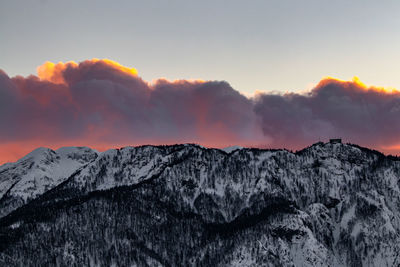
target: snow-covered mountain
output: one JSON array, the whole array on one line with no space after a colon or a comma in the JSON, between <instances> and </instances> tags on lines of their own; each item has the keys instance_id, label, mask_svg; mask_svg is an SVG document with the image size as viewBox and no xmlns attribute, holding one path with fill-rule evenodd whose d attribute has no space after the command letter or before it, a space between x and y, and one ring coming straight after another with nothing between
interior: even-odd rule
<instances>
[{"instance_id":1,"label":"snow-covered mountain","mask_svg":"<svg viewBox=\"0 0 400 267\"><path fill-rule=\"evenodd\" d=\"M68 148L55 151L39 149L17 162L0 166L1 214L6 215L0 221L0 264L11 266L19 265L104 266L338 266L397 266L400 262L400 160L395 157L387 157L376 151L349 144L318 143L295 153L285 150L262 150L237 147L233 149L209 149L195 145L153 146L129 147L98 153L89 149ZM9 206L11 196L21 199L20 204Z\"/></svg>"},{"instance_id":2,"label":"snow-covered mountain","mask_svg":"<svg viewBox=\"0 0 400 267\"><path fill-rule=\"evenodd\" d=\"M0 166L0 217L6 215L10 212L63 182L78 169L96 158L98 153L90 148L82 147L64 147L54 151L47 148L38 148L14 163L8 163Z\"/></svg>"}]
</instances>

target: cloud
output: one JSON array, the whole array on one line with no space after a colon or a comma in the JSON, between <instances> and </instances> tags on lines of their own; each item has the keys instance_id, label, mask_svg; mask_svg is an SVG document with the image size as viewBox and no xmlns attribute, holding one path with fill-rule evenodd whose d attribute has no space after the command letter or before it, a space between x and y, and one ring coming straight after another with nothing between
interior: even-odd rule
<instances>
[{"instance_id":1,"label":"cloud","mask_svg":"<svg viewBox=\"0 0 400 267\"><path fill-rule=\"evenodd\" d=\"M0 77L1 114L0 121L0 139L2 144L20 142L39 143L47 146L86 141L88 146L95 146L99 144L106 144L110 146L148 144L166 144L186 142L193 142L213 146L224 146L239 143L250 145L254 142L263 138L261 130L254 130L257 126L254 114L252 101L233 89L227 82L203 81L168 81L162 78L150 84L139 77L136 70L124 67L113 61L93 59L78 63L71 62L55 64L48 62L38 68L38 76L20 77L9 78L3 71Z\"/></svg>"},{"instance_id":2,"label":"cloud","mask_svg":"<svg viewBox=\"0 0 400 267\"><path fill-rule=\"evenodd\" d=\"M362 83L356 78L351 81L343 81L332 78L325 78L310 92L303 94L290 93L282 95L261 94L256 97L255 112L261 119L261 126L265 135L270 136L276 145L293 147L304 146L319 139L324 140L329 137L342 137L347 141L381 149L400 142L400 92L395 90L376 87L369 87Z\"/></svg>"},{"instance_id":3,"label":"cloud","mask_svg":"<svg viewBox=\"0 0 400 267\"><path fill-rule=\"evenodd\" d=\"M171 81L160 79L152 83L142 80L135 69L125 67L113 61L93 59L80 62L55 63L47 62L38 68L38 76L18 76L10 78L0 69L0 150L10 150L9 158L1 152L0 161L13 160L37 146L59 147L65 145L85 145L98 148L145 144L167 144L189 142L197 143L207 146L220 147L232 145L297 148L332 137L341 137L347 141L379 149L388 149L392 147L397 151L400 144L400 93L393 89L366 86L357 79L350 81L343 81L332 78L325 78L309 92L280 94L260 93L251 98L244 96L223 81Z\"/></svg>"}]
</instances>

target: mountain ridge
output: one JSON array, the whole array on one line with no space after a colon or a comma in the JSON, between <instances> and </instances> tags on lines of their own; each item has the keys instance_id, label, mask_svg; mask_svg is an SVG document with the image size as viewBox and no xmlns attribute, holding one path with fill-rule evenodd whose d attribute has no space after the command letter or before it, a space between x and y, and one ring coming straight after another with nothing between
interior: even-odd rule
<instances>
[{"instance_id":1,"label":"mountain ridge","mask_svg":"<svg viewBox=\"0 0 400 267\"><path fill-rule=\"evenodd\" d=\"M74 245L96 258L96 264L109 265L114 261L118 265L132 264L156 266L196 265L287 266L372 266L376 265L389 266L396 263L399 254L400 204L399 182L400 166L398 158L386 156L379 152L347 144L318 143L296 152L245 148L227 152L217 149L207 149L200 146L188 144L183 145L127 147L100 153L57 185L33 200L0 219L0 237L5 245L0 248L0 259L12 265L22 261L29 264L29 258L5 261L17 251L28 251L38 246L26 244L16 237L20 231L35 243L49 233L54 236L61 231L81 232L76 237L66 234ZM100 252L87 251L82 246L82 237L88 233L94 233L99 230L81 222L92 221L90 213L107 219L100 224L118 223L125 234L130 232L131 238L119 237L118 230L110 226L101 228L110 234L115 251L108 251L106 237L90 241L88 247L101 246ZM72 265L87 264L88 257L74 251ZM63 265L67 256L55 250L50 250L57 264ZM122 251L135 251L137 257L121 257ZM187 251L180 254L181 246L187 246ZM43 232L42 225L46 225L50 232ZM163 229L167 225L172 228L171 233ZM65 250L70 245L60 241ZM172 222L186 230L176 229ZM75 228L65 225L68 220ZM128 242L130 246L125 248L123 242ZM105 256L111 252L110 260ZM156 239L156 232L162 236ZM168 251L167 246L176 250ZM27 233L27 228L35 230ZM82 231L88 227L91 231Z\"/></svg>"}]
</instances>

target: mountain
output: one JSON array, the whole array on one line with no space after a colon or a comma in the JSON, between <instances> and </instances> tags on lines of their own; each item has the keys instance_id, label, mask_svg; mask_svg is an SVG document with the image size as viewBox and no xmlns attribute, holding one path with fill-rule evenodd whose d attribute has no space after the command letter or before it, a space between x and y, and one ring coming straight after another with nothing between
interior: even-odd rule
<instances>
[{"instance_id":1,"label":"mountain","mask_svg":"<svg viewBox=\"0 0 400 267\"><path fill-rule=\"evenodd\" d=\"M224 150L210 149L195 145L152 146L128 147L98 153L87 148L70 148L59 151L39 149L17 162L0 166L0 211L3 216L0 220L0 265L9 266L397 266L400 262L400 161L397 157L386 156L376 151L349 144L333 144L320 142L295 153L285 150L269 150L238 148Z\"/></svg>"},{"instance_id":2,"label":"mountain","mask_svg":"<svg viewBox=\"0 0 400 267\"><path fill-rule=\"evenodd\" d=\"M63 147L56 151L46 148L38 148L14 163L8 163L0 166L0 217L2 217L31 200L51 189L67 179L73 173L78 169L96 158L99 153L87 147Z\"/></svg>"}]
</instances>

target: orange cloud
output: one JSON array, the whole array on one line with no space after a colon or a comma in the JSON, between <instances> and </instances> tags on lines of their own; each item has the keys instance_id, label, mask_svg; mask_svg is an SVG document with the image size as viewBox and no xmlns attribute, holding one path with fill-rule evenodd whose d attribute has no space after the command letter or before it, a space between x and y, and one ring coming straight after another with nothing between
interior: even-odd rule
<instances>
[{"instance_id":1,"label":"orange cloud","mask_svg":"<svg viewBox=\"0 0 400 267\"><path fill-rule=\"evenodd\" d=\"M66 63L60 62L56 64L47 61L42 65L37 68L38 78L44 81L47 81L58 84L61 84L66 83L65 82L64 78L62 74L63 72L68 66L72 67L76 67L79 65L73 61L68 62Z\"/></svg>"},{"instance_id":2,"label":"orange cloud","mask_svg":"<svg viewBox=\"0 0 400 267\"><path fill-rule=\"evenodd\" d=\"M327 76L322 79L315 88L319 88L324 86L327 84L331 83L335 83L340 84L340 86L348 88L349 87L355 87L361 90L372 91L374 91L382 93L389 93L387 94L394 93L399 93L400 91L395 88L389 87L385 87L371 86L367 85L360 80L358 76L354 76L351 81L347 81Z\"/></svg>"},{"instance_id":3,"label":"orange cloud","mask_svg":"<svg viewBox=\"0 0 400 267\"><path fill-rule=\"evenodd\" d=\"M64 75L65 70L69 68L72 69L77 69L81 66L88 65L92 65L99 64L104 65L108 68L113 69L122 73L134 76L136 76L139 74L135 68L129 68L122 65L114 61L107 59L99 59L93 58L95 59L87 60L79 64L73 61L65 62L67 63L60 62L56 64L47 61L42 65L37 68L38 77L42 80L47 81L58 84L62 84L66 82Z\"/></svg>"}]
</instances>

